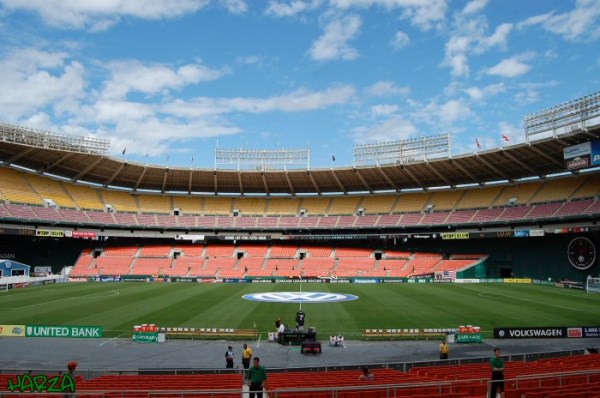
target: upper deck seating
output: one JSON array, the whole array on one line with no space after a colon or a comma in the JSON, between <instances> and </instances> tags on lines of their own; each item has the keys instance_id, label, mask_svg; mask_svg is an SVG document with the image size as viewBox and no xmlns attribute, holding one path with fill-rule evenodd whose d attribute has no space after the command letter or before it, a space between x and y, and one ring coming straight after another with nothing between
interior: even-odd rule
<instances>
[{"instance_id":1,"label":"upper deck seating","mask_svg":"<svg viewBox=\"0 0 600 398\"><path fill-rule=\"evenodd\" d=\"M458 202L465 193L467 191L461 190L457 191L438 191L434 192L430 198L428 203L433 205L433 211L448 211L454 209Z\"/></svg>"},{"instance_id":2,"label":"upper deck seating","mask_svg":"<svg viewBox=\"0 0 600 398\"><path fill-rule=\"evenodd\" d=\"M179 209L181 215L196 215L201 214L202 202L202 198L198 197L192 197L173 195L172 197L173 209Z\"/></svg>"},{"instance_id":3,"label":"upper deck seating","mask_svg":"<svg viewBox=\"0 0 600 398\"><path fill-rule=\"evenodd\" d=\"M4 198L6 198L9 202L36 205L42 205L44 204L42 199L35 191L23 174L14 170L8 169L3 166L0 170L0 190Z\"/></svg>"},{"instance_id":4,"label":"upper deck seating","mask_svg":"<svg viewBox=\"0 0 600 398\"><path fill-rule=\"evenodd\" d=\"M571 199L596 198L600 195L600 173L596 173L587 177L584 182L577 191L575 191L571 197Z\"/></svg>"},{"instance_id":5,"label":"upper deck seating","mask_svg":"<svg viewBox=\"0 0 600 398\"><path fill-rule=\"evenodd\" d=\"M328 211L328 215L351 215L355 214L359 203L362 197L358 196L344 196L342 197L336 197L332 198L332 202Z\"/></svg>"},{"instance_id":6,"label":"upper deck seating","mask_svg":"<svg viewBox=\"0 0 600 398\"><path fill-rule=\"evenodd\" d=\"M266 205L266 200L263 198L236 198L234 202L234 208L240 211L242 215L254 215L261 216L265 213Z\"/></svg>"},{"instance_id":7,"label":"upper deck seating","mask_svg":"<svg viewBox=\"0 0 600 398\"><path fill-rule=\"evenodd\" d=\"M314 215L325 215L329 206L330 202L330 198L322 197L310 197L308 198L303 198L301 201L300 208L305 209L309 215L313 216Z\"/></svg>"},{"instance_id":8,"label":"upper deck seating","mask_svg":"<svg viewBox=\"0 0 600 398\"><path fill-rule=\"evenodd\" d=\"M233 203L231 198L219 197L205 197L203 201L203 207L202 211L204 215L228 215L232 214L232 205Z\"/></svg>"},{"instance_id":9,"label":"upper deck seating","mask_svg":"<svg viewBox=\"0 0 600 398\"><path fill-rule=\"evenodd\" d=\"M364 197L362 203L358 206L364 209L365 214L386 214L390 213L395 202L398 196L388 195L370 195Z\"/></svg>"},{"instance_id":10,"label":"upper deck seating","mask_svg":"<svg viewBox=\"0 0 600 398\"><path fill-rule=\"evenodd\" d=\"M22 174L29 182L33 188L42 199L52 199L56 205L60 207L75 208L75 205L70 197L59 182L48 177L42 177L30 174Z\"/></svg>"},{"instance_id":11,"label":"upper deck seating","mask_svg":"<svg viewBox=\"0 0 600 398\"><path fill-rule=\"evenodd\" d=\"M127 192L107 190L100 191L102 199L105 205L111 205L114 210L118 212L138 213L139 211L135 197L131 195L131 193Z\"/></svg>"},{"instance_id":12,"label":"upper deck seating","mask_svg":"<svg viewBox=\"0 0 600 398\"><path fill-rule=\"evenodd\" d=\"M266 214L270 216L287 215L298 215L299 211L300 199L296 198L269 198L267 206L268 206Z\"/></svg>"},{"instance_id":13,"label":"upper deck seating","mask_svg":"<svg viewBox=\"0 0 600 398\"><path fill-rule=\"evenodd\" d=\"M409 213L420 212L424 209L426 204L430 202L430 199L432 195L431 193L407 193L400 195L392 211L394 213Z\"/></svg>"},{"instance_id":14,"label":"upper deck seating","mask_svg":"<svg viewBox=\"0 0 600 398\"><path fill-rule=\"evenodd\" d=\"M509 201L513 200L512 205L523 205L528 204L531 199L536 192L540 189L542 182L532 182L530 183L522 183L512 186L504 187L502 191L498 196L494 202L492 206L505 206Z\"/></svg>"},{"instance_id":15,"label":"upper deck seating","mask_svg":"<svg viewBox=\"0 0 600 398\"><path fill-rule=\"evenodd\" d=\"M467 209L476 209L489 208L500 193L504 187L494 186L496 187L473 188L466 191L465 194L456 206L455 208L456 210Z\"/></svg>"},{"instance_id":16,"label":"upper deck seating","mask_svg":"<svg viewBox=\"0 0 600 398\"><path fill-rule=\"evenodd\" d=\"M137 195L137 199L139 203L140 211L143 213L155 213L172 214L171 196L164 196L153 194L145 194L143 195Z\"/></svg>"},{"instance_id":17,"label":"upper deck seating","mask_svg":"<svg viewBox=\"0 0 600 398\"><path fill-rule=\"evenodd\" d=\"M578 190L580 186L584 183L585 179L580 177L576 178L563 178L552 180L548 180L543 183L538 191L533 196L529 203L533 204L557 201L564 201L572 196L574 192Z\"/></svg>"}]
</instances>

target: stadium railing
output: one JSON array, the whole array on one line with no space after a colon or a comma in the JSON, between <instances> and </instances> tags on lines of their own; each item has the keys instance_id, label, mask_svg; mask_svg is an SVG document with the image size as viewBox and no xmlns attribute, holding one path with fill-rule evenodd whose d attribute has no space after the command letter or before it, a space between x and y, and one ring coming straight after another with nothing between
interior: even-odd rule
<instances>
[{"instance_id":1,"label":"stadium railing","mask_svg":"<svg viewBox=\"0 0 600 398\"><path fill-rule=\"evenodd\" d=\"M224 338L228 339L233 338L258 338L259 332L255 329L243 329L221 328L174 328L166 327L164 331L167 339L219 339Z\"/></svg>"},{"instance_id":2,"label":"stadium railing","mask_svg":"<svg viewBox=\"0 0 600 398\"><path fill-rule=\"evenodd\" d=\"M389 339L410 337L411 338L419 338L423 339L444 337L450 332L454 333L457 329L365 329L362 334L366 341L370 338Z\"/></svg>"}]
</instances>

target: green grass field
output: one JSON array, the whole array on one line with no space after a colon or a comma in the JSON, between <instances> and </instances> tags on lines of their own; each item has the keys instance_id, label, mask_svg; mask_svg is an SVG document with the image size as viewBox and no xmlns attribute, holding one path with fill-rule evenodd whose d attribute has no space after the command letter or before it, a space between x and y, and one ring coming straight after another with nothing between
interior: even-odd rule
<instances>
[{"instance_id":1,"label":"green grass field","mask_svg":"<svg viewBox=\"0 0 600 398\"><path fill-rule=\"evenodd\" d=\"M348 338L359 338L363 329L380 328L446 328L469 324L481 327L483 331L490 332L496 327L521 326L597 326L600 322L600 295L588 294L580 291L533 285L487 284L383 284L371 285L349 284L302 284L302 290L353 294L360 297L356 301L322 304L302 304L307 316L306 326L315 326L320 336L342 334ZM244 300L240 296L251 293L278 291L299 291L299 284L220 284L144 283L72 283L26 288L0 293L0 324L59 325L99 325L104 327L106 336L127 336L134 324L153 323L159 326L169 326L239 328L252 328L254 323L265 339L265 332L274 331L274 320L279 317L292 326L298 304L263 303Z\"/></svg>"}]
</instances>

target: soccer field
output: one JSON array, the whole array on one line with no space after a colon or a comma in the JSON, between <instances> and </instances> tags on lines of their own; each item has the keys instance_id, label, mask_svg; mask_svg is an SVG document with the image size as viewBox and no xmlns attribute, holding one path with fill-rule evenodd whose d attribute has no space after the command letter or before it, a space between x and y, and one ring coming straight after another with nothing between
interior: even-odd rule
<instances>
[{"instance_id":1,"label":"soccer field","mask_svg":"<svg viewBox=\"0 0 600 398\"><path fill-rule=\"evenodd\" d=\"M294 292L301 291L346 293L358 296L357 300L344 302L303 304L302 309L307 315L306 326L315 326L320 336L341 334L351 339L360 337L363 329L380 328L449 328L468 324L480 327L488 338L494 327L527 326L595 326L600 324L600 295L588 294L581 291L533 285L497 284L375 284L217 284L148 283L71 283L11 290L0 294L0 324L55 325L98 325L104 327L105 336L129 337L133 324L152 323L161 326L179 326L201 328L253 328L254 323L265 339L267 332L274 331L274 322L277 317L292 326L299 304L266 303L241 299L244 294L263 292Z\"/></svg>"}]
</instances>

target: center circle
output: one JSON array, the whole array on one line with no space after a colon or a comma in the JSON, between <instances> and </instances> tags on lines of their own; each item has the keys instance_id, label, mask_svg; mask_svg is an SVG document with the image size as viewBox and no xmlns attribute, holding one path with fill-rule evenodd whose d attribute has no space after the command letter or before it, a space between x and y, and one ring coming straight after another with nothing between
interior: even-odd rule
<instances>
[{"instance_id":1,"label":"center circle","mask_svg":"<svg viewBox=\"0 0 600 398\"><path fill-rule=\"evenodd\" d=\"M358 299L358 295L324 292L266 292L264 293L255 293L242 296L243 299L253 301L280 303L327 303L347 301L352 301Z\"/></svg>"}]
</instances>

